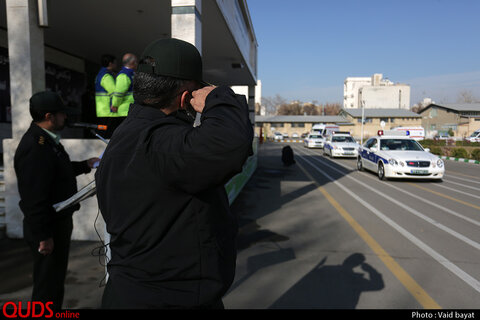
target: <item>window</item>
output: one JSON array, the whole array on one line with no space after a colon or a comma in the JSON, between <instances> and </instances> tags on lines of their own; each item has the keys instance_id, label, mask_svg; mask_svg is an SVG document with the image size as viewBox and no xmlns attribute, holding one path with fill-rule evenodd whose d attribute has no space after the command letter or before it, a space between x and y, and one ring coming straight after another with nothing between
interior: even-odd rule
<instances>
[{"instance_id":1,"label":"window","mask_svg":"<svg viewBox=\"0 0 480 320\"><path fill-rule=\"evenodd\" d=\"M271 123L271 127L276 128L283 128L284 126L284 124L282 123Z\"/></svg>"},{"instance_id":2,"label":"window","mask_svg":"<svg viewBox=\"0 0 480 320\"><path fill-rule=\"evenodd\" d=\"M381 142L381 150L400 151L422 151L423 149L419 144L419 143L414 140L400 139L382 139Z\"/></svg>"},{"instance_id":3,"label":"window","mask_svg":"<svg viewBox=\"0 0 480 320\"><path fill-rule=\"evenodd\" d=\"M372 118L365 118L364 121L364 123L372 123ZM363 122L361 120L363 119L359 118L357 120L358 124L359 123Z\"/></svg>"},{"instance_id":4,"label":"window","mask_svg":"<svg viewBox=\"0 0 480 320\"><path fill-rule=\"evenodd\" d=\"M376 147L377 143L377 139L375 138L371 138L365 142L364 146L367 148Z\"/></svg>"},{"instance_id":5,"label":"window","mask_svg":"<svg viewBox=\"0 0 480 320\"><path fill-rule=\"evenodd\" d=\"M304 128L305 126L305 124L303 123L291 123L291 127L294 128Z\"/></svg>"},{"instance_id":6,"label":"window","mask_svg":"<svg viewBox=\"0 0 480 320\"><path fill-rule=\"evenodd\" d=\"M332 142L340 142L355 143L355 141L352 137L348 136L333 136L332 138Z\"/></svg>"}]
</instances>

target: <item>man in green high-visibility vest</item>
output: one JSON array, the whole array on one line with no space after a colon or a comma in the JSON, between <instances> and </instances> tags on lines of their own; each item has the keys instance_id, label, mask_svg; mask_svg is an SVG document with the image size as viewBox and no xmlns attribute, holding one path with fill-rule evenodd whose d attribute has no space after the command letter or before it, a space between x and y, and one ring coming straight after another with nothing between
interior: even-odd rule
<instances>
[{"instance_id":1,"label":"man in green high-visibility vest","mask_svg":"<svg viewBox=\"0 0 480 320\"><path fill-rule=\"evenodd\" d=\"M133 79L138 63L137 56L131 53L128 53L123 56L122 61L123 66L117 76L115 80L115 89L113 94L112 103L112 111L116 112L116 117L113 124L115 127L114 129L124 120L128 113L130 106L134 101L133 96Z\"/></svg>"},{"instance_id":2,"label":"man in green high-visibility vest","mask_svg":"<svg viewBox=\"0 0 480 320\"><path fill-rule=\"evenodd\" d=\"M112 55L104 54L101 58L101 68L96 77L95 82L96 115L98 119L99 124L107 125L107 127L112 125L111 119L117 116L116 111L112 107L112 97L115 90L115 77L114 73L117 68L116 58ZM109 127L107 131L104 135L105 138L110 138L113 131Z\"/></svg>"}]
</instances>

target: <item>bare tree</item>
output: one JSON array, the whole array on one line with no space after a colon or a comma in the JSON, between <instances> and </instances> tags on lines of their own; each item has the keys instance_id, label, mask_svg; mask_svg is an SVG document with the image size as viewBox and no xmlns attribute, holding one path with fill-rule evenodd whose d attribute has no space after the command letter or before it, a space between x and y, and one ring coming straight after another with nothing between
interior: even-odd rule
<instances>
[{"instance_id":1,"label":"bare tree","mask_svg":"<svg viewBox=\"0 0 480 320\"><path fill-rule=\"evenodd\" d=\"M303 103L300 101L294 101L287 103L286 99L285 99L278 94L273 97L262 97L262 105L265 106L267 116L268 115L334 115L338 115L341 109L340 103L328 103L321 105L316 101L308 103Z\"/></svg>"},{"instance_id":2,"label":"bare tree","mask_svg":"<svg viewBox=\"0 0 480 320\"><path fill-rule=\"evenodd\" d=\"M307 103L303 105L303 114L308 115L317 115L321 114L321 111L319 106L318 106L314 103Z\"/></svg>"},{"instance_id":3,"label":"bare tree","mask_svg":"<svg viewBox=\"0 0 480 320\"><path fill-rule=\"evenodd\" d=\"M473 103L478 101L478 99L473 95L472 91L468 90L463 90L459 92L457 98L457 103Z\"/></svg>"},{"instance_id":4,"label":"bare tree","mask_svg":"<svg viewBox=\"0 0 480 320\"><path fill-rule=\"evenodd\" d=\"M303 107L300 102L296 101L288 104L283 104L278 107L277 112L278 115L302 115L303 113Z\"/></svg>"},{"instance_id":5,"label":"bare tree","mask_svg":"<svg viewBox=\"0 0 480 320\"><path fill-rule=\"evenodd\" d=\"M262 105L265 106L266 115L273 115L277 114L277 110L280 105L286 104L286 99L285 99L278 94L277 94L273 97L262 97Z\"/></svg>"},{"instance_id":6,"label":"bare tree","mask_svg":"<svg viewBox=\"0 0 480 320\"><path fill-rule=\"evenodd\" d=\"M338 103L326 103L323 107L323 114L326 115L338 115L341 109L341 105Z\"/></svg>"}]
</instances>

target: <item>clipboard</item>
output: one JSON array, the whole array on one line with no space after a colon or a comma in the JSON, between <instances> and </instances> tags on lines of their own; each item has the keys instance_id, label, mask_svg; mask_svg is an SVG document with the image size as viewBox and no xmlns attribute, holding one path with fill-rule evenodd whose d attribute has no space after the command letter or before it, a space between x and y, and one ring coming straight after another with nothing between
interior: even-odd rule
<instances>
[{"instance_id":1,"label":"clipboard","mask_svg":"<svg viewBox=\"0 0 480 320\"><path fill-rule=\"evenodd\" d=\"M75 194L69 198L61 202L54 204L53 207L54 208L56 212L58 212L76 204L96 194L96 184L95 180L93 180L79 191Z\"/></svg>"}]
</instances>

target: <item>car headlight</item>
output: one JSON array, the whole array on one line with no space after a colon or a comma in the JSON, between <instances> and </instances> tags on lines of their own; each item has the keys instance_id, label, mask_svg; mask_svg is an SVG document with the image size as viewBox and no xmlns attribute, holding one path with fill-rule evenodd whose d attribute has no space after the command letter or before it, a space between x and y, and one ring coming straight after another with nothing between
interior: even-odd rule
<instances>
[{"instance_id":1,"label":"car headlight","mask_svg":"<svg viewBox=\"0 0 480 320\"><path fill-rule=\"evenodd\" d=\"M390 165L398 165L398 163L395 159L391 158L393 159L389 159L388 161Z\"/></svg>"},{"instance_id":2,"label":"car headlight","mask_svg":"<svg viewBox=\"0 0 480 320\"><path fill-rule=\"evenodd\" d=\"M437 165L440 169L441 168L444 166L444 163L442 159L438 159L437 161Z\"/></svg>"}]
</instances>

